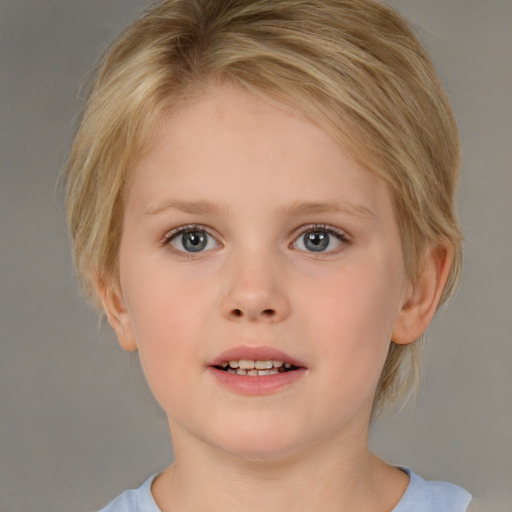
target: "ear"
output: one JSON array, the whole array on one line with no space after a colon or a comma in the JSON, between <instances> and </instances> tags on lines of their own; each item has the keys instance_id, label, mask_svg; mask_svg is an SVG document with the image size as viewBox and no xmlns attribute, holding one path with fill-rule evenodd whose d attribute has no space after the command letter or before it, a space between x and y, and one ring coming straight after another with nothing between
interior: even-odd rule
<instances>
[{"instance_id":1,"label":"ear","mask_svg":"<svg viewBox=\"0 0 512 512\"><path fill-rule=\"evenodd\" d=\"M415 286L411 285L406 297L393 331L392 341L397 344L407 344L416 340L425 332L437 309L447 281L453 258L453 249L449 247L438 247L427 251L424 264Z\"/></svg>"},{"instance_id":2,"label":"ear","mask_svg":"<svg viewBox=\"0 0 512 512\"><path fill-rule=\"evenodd\" d=\"M133 331L129 314L125 306L122 294L116 290L112 285L107 284L106 279L96 276L94 280L97 292L102 304L106 316L109 323L116 333L119 343L125 350L130 351L136 350L137 346Z\"/></svg>"}]
</instances>

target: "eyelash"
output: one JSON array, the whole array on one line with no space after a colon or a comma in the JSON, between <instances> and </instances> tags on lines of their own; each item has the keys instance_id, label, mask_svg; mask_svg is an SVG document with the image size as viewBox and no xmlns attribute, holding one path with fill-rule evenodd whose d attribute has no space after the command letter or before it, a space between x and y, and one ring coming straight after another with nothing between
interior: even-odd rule
<instances>
[{"instance_id":1,"label":"eyelash","mask_svg":"<svg viewBox=\"0 0 512 512\"><path fill-rule=\"evenodd\" d=\"M335 227L323 224L311 224L302 227L294 237L293 242L288 246L292 249L299 239L309 232L324 232L335 237L341 243L341 247L326 251L319 251L315 256L319 256L336 253L343 249L344 246L350 244L350 240L346 232ZM200 251L196 254L185 251L181 251L172 247L171 242L178 237L188 233L203 232L212 238L218 243L217 237L213 235L209 229L202 225L190 224L192 225L181 226L174 229L167 233L162 241L162 245L172 248L176 252L190 257L197 256L205 251ZM306 251L314 254L316 254L312 251Z\"/></svg>"},{"instance_id":2,"label":"eyelash","mask_svg":"<svg viewBox=\"0 0 512 512\"><path fill-rule=\"evenodd\" d=\"M188 233L203 232L217 241L217 237L213 235L210 229L202 225L190 224L192 225L187 225L178 227L171 230L172 231L167 232L163 239L162 244L163 246L169 245L176 237L184 235Z\"/></svg>"},{"instance_id":3,"label":"eyelash","mask_svg":"<svg viewBox=\"0 0 512 512\"><path fill-rule=\"evenodd\" d=\"M341 250L351 242L347 233L340 229L329 225L321 224L310 224L312 225L303 226L300 230L297 236L294 237L294 241L290 245L292 246L302 237L309 232L316 232L314 231L324 232L335 237L342 244L341 247L325 252L319 252L315 255L319 256L331 254L335 254Z\"/></svg>"}]
</instances>

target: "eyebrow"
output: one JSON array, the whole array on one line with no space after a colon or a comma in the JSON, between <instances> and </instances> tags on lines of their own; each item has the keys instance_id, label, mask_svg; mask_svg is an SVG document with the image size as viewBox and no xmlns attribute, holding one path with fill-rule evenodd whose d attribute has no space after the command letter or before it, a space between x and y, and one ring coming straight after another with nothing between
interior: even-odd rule
<instances>
[{"instance_id":1,"label":"eyebrow","mask_svg":"<svg viewBox=\"0 0 512 512\"><path fill-rule=\"evenodd\" d=\"M291 216L321 213L342 213L374 220L375 215L371 210L363 205L354 203L346 202L341 203L335 202L296 202L281 209L279 213L286 216Z\"/></svg>"},{"instance_id":2,"label":"eyebrow","mask_svg":"<svg viewBox=\"0 0 512 512\"><path fill-rule=\"evenodd\" d=\"M336 202L296 202L278 209L278 216L291 217L301 215L324 213L343 213L372 220L376 215L368 208L363 205L349 202L340 203ZM149 207L143 214L153 216L171 210L177 210L189 214L214 214L229 209L219 206L213 202L204 200L196 201L169 200L159 205Z\"/></svg>"},{"instance_id":3,"label":"eyebrow","mask_svg":"<svg viewBox=\"0 0 512 512\"><path fill-rule=\"evenodd\" d=\"M214 203L210 201L192 201L170 200L156 206L149 207L144 213L144 215L156 215L169 210L176 210L191 214L207 214L216 213L223 209L218 206Z\"/></svg>"}]
</instances>

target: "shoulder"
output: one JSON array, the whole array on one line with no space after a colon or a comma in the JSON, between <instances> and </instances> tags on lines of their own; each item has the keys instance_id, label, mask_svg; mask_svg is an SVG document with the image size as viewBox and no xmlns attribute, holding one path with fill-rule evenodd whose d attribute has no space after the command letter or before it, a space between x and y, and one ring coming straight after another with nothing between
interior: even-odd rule
<instances>
[{"instance_id":1,"label":"shoulder","mask_svg":"<svg viewBox=\"0 0 512 512\"><path fill-rule=\"evenodd\" d=\"M410 470L405 468L400 468L409 475L410 479L409 485L401 500L392 512L465 512L472 498L471 494L462 488L453 484L447 482L433 481L427 481L420 477Z\"/></svg>"},{"instance_id":2,"label":"shoulder","mask_svg":"<svg viewBox=\"0 0 512 512\"><path fill-rule=\"evenodd\" d=\"M151 485L156 476L154 475L138 488L125 491L98 512L161 512L156 503L151 493Z\"/></svg>"}]
</instances>

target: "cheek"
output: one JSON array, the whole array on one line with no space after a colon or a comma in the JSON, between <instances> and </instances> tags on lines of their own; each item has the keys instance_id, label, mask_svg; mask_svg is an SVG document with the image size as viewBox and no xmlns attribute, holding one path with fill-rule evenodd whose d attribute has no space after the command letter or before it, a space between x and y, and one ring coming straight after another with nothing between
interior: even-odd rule
<instances>
[{"instance_id":1,"label":"cheek","mask_svg":"<svg viewBox=\"0 0 512 512\"><path fill-rule=\"evenodd\" d=\"M316 344L325 362L327 375L348 390L367 389L368 394L372 392L377 383L388 352L392 332L399 310L399 281L391 268L388 274L377 265L368 265L360 268L330 276L315 293L310 302L309 331L312 336L316 336Z\"/></svg>"},{"instance_id":2,"label":"cheek","mask_svg":"<svg viewBox=\"0 0 512 512\"><path fill-rule=\"evenodd\" d=\"M327 272L322 275L317 274L308 287L308 293L296 291L296 296L306 298L302 306L310 310L311 314L307 315L322 330L331 328L333 334L349 337L354 344L358 345L386 340L388 342L400 308L401 286L401 275L398 269L390 265L386 269L383 264L362 264L357 266L353 265Z\"/></svg>"},{"instance_id":3,"label":"cheek","mask_svg":"<svg viewBox=\"0 0 512 512\"><path fill-rule=\"evenodd\" d=\"M126 265L123 286L125 301L139 353L140 360L147 380L155 396L162 406L167 409L166 404L178 396L187 396L187 379L192 376L186 369L192 367L191 363L198 362L199 345L204 337L204 319L200 318L199 312L204 309L203 305L208 299L202 286L186 279L180 279L156 265Z\"/></svg>"},{"instance_id":4,"label":"cheek","mask_svg":"<svg viewBox=\"0 0 512 512\"><path fill-rule=\"evenodd\" d=\"M194 329L198 324L199 305L207 299L208 288L203 285L203 280L195 278L187 272L187 266L171 266L164 255L159 254L155 256L142 254L139 256L122 259L121 278L126 306L129 312L136 338L140 348L157 343L172 346L182 333L189 329ZM136 250L132 250L131 255L136 254Z\"/></svg>"}]
</instances>

